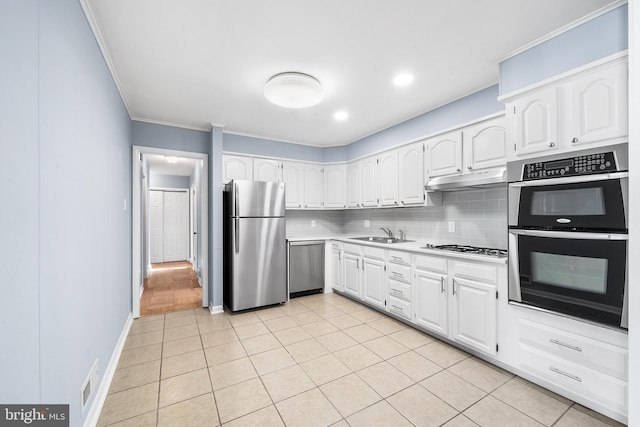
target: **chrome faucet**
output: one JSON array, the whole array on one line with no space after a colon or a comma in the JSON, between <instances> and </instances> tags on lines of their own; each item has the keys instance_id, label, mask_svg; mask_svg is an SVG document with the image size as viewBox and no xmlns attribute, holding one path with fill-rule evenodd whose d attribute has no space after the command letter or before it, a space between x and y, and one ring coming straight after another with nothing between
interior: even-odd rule
<instances>
[{"instance_id":1,"label":"chrome faucet","mask_svg":"<svg viewBox=\"0 0 640 427\"><path fill-rule=\"evenodd\" d=\"M388 237L392 239L393 238L393 234L391 230L388 228L381 227L380 229L384 231L388 236Z\"/></svg>"},{"instance_id":2,"label":"chrome faucet","mask_svg":"<svg viewBox=\"0 0 640 427\"><path fill-rule=\"evenodd\" d=\"M406 239L405 233L402 229L398 230L400 236L400 240L404 242Z\"/></svg>"}]
</instances>

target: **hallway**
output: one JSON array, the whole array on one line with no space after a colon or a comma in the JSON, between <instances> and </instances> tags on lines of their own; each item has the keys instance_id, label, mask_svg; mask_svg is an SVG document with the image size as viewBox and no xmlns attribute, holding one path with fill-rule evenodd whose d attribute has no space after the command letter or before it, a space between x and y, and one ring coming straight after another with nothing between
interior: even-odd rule
<instances>
[{"instance_id":1,"label":"hallway","mask_svg":"<svg viewBox=\"0 0 640 427\"><path fill-rule=\"evenodd\" d=\"M145 316L168 313L202 307L202 291L192 266L188 261L176 261L178 262L157 263L153 264L150 276L144 280L144 290L140 302L140 315Z\"/></svg>"}]
</instances>

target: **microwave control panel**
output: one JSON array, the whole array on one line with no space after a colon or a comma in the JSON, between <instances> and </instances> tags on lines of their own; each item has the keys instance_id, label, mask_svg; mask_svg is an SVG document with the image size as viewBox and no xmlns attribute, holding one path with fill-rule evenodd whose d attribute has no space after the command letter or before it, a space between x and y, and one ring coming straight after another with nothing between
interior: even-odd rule
<instances>
[{"instance_id":1,"label":"microwave control panel","mask_svg":"<svg viewBox=\"0 0 640 427\"><path fill-rule=\"evenodd\" d=\"M523 181L572 176L577 176L613 172L617 172L617 167L613 151L576 156L558 160L529 163L525 164L523 172Z\"/></svg>"}]
</instances>

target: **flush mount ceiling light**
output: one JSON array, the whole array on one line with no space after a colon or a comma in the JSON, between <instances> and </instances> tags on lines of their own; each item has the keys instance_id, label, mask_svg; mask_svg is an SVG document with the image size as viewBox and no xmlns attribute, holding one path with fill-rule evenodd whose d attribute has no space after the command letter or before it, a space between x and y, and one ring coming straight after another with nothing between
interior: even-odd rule
<instances>
[{"instance_id":1,"label":"flush mount ceiling light","mask_svg":"<svg viewBox=\"0 0 640 427\"><path fill-rule=\"evenodd\" d=\"M334 114L334 118L339 121L343 121L347 119L349 116L348 112L341 110L342 111L338 111Z\"/></svg>"},{"instance_id":2,"label":"flush mount ceiling light","mask_svg":"<svg viewBox=\"0 0 640 427\"><path fill-rule=\"evenodd\" d=\"M318 80L311 76L303 73L295 72L286 72L275 75L269 79L264 88L264 96L271 102L277 105L287 108L305 108L315 105L321 101L324 95L322 86Z\"/></svg>"},{"instance_id":3,"label":"flush mount ceiling light","mask_svg":"<svg viewBox=\"0 0 640 427\"><path fill-rule=\"evenodd\" d=\"M403 73L398 75L394 78L393 83L397 86L404 86L408 85L412 82L414 78L411 74L407 73Z\"/></svg>"},{"instance_id":4,"label":"flush mount ceiling light","mask_svg":"<svg viewBox=\"0 0 640 427\"><path fill-rule=\"evenodd\" d=\"M173 164L177 163L178 159L178 157L174 156L165 156L166 160L171 164Z\"/></svg>"}]
</instances>

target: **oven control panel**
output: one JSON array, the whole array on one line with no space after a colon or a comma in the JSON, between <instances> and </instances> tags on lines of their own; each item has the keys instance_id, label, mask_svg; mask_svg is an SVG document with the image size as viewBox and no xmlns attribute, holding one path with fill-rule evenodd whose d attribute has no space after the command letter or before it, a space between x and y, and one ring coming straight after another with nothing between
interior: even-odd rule
<instances>
[{"instance_id":1,"label":"oven control panel","mask_svg":"<svg viewBox=\"0 0 640 427\"><path fill-rule=\"evenodd\" d=\"M583 155L557 160L528 163L524 165L523 176L523 181L572 176L588 175L592 174L612 172L618 171L613 151Z\"/></svg>"}]
</instances>

